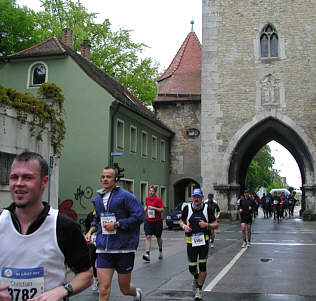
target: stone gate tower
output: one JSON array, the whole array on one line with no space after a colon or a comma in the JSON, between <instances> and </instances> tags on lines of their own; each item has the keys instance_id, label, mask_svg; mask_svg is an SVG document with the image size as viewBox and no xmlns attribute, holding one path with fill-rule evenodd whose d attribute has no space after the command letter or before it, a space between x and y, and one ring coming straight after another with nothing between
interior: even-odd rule
<instances>
[{"instance_id":1,"label":"stone gate tower","mask_svg":"<svg viewBox=\"0 0 316 301\"><path fill-rule=\"evenodd\" d=\"M303 197L307 208L315 212L316 192L316 20L316 0L291 1L285 0L264 0L260 1L246 0L203 0L202 76L201 125L201 162L202 186L205 191L215 191L215 197L223 211L234 212L234 205L245 184L245 175L252 158L260 148L269 142L275 140L289 150L297 162L301 173Z\"/></svg>"}]
</instances>

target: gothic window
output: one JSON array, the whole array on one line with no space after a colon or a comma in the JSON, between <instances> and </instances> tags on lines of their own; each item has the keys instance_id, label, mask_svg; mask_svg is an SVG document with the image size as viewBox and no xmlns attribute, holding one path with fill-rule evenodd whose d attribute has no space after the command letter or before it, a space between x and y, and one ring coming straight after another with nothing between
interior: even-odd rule
<instances>
[{"instance_id":1,"label":"gothic window","mask_svg":"<svg viewBox=\"0 0 316 301\"><path fill-rule=\"evenodd\" d=\"M47 81L47 66L46 66L42 63L36 63L32 65L30 69L29 79L29 86L37 86Z\"/></svg>"},{"instance_id":2,"label":"gothic window","mask_svg":"<svg viewBox=\"0 0 316 301\"><path fill-rule=\"evenodd\" d=\"M275 28L272 24L267 24L263 29L260 36L260 41L261 57L264 58L274 58L278 57L278 55L279 39L278 34Z\"/></svg>"}]
</instances>

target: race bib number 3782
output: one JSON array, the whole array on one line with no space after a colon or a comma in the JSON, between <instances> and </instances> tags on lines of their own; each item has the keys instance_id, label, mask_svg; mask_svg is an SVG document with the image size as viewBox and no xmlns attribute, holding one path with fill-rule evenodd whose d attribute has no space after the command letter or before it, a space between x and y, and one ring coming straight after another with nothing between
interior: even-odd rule
<instances>
[{"instance_id":1,"label":"race bib number 3782","mask_svg":"<svg viewBox=\"0 0 316 301\"><path fill-rule=\"evenodd\" d=\"M3 267L1 271L0 283L3 285L9 285L8 292L11 296L13 301L25 301L33 298L43 293L44 293L44 271L43 267L35 268L22 268Z\"/></svg>"}]
</instances>

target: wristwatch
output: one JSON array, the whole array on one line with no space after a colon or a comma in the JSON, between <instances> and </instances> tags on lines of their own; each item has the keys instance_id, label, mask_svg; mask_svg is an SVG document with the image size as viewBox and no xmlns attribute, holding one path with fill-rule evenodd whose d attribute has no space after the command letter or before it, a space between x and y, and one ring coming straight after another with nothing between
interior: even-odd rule
<instances>
[{"instance_id":1,"label":"wristwatch","mask_svg":"<svg viewBox=\"0 0 316 301\"><path fill-rule=\"evenodd\" d=\"M70 283L66 283L65 285L64 283L64 288L66 289L68 294L67 295L68 297L72 295L73 293L73 288Z\"/></svg>"},{"instance_id":2,"label":"wristwatch","mask_svg":"<svg viewBox=\"0 0 316 301\"><path fill-rule=\"evenodd\" d=\"M118 229L119 223L117 222L114 223L114 228L115 230Z\"/></svg>"}]
</instances>

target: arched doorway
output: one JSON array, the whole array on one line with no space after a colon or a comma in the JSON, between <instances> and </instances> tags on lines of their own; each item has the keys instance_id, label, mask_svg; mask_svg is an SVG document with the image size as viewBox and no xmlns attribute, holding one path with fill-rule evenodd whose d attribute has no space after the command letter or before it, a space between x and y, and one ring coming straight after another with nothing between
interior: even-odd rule
<instances>
[{"instance_id":1,"label":"arched doorway","mask_svg":"<svg viewBox=\"0 0 316 301\"><path fill-rule=\"evenodd\" d=\"M187 200L191 199L191 193L194 188L198 188L201 185L194 180L190 178L186 178L178 181L174 184L174 206L184 201L189 201Z\"/></svg>"},{"instance_id":2,"label":"arched doorway","mask_svg":"<svg viewBox=\"0 0 316 301\"><path fill-rule=\"evenodd\" d=\"M314 192L312 186L311 189L309 183L312 183L314 172L312 155L303 139L290 127L275 118L269 117L258 123L245 133L237 143L232 153L228 173L228 183L235 187L235 196L241 192L245 185L245 179L248 167L252 159L261 147L273 140L284 146L292 155L298 164L302 180L302 207L303 211L307 207L315 211L315 204L312 196Z\"/></svg>"}]
</instances>

